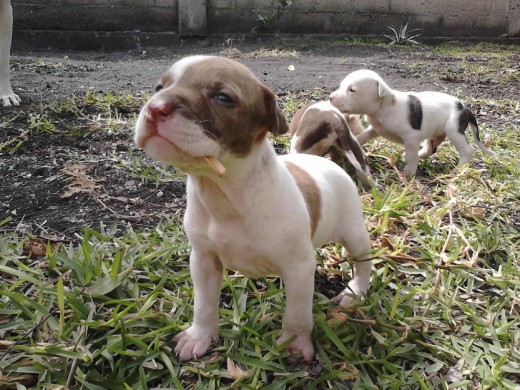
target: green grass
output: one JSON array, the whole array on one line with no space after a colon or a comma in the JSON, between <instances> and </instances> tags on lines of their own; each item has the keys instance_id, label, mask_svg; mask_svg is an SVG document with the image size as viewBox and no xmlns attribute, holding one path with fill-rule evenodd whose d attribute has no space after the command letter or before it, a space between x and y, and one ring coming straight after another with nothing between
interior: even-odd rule
<instances>
[{"instance_id":1,"label":"green grass","mask_svg":"<svg viewBox=\"0 0 520 390\"><path fill-rule=\"evenodd\" d=\"M500 45L488 43L481 43L462 47L459 43L447 42L431 47L431 53L427 54L426 58L436 55L448 60L447 66L436 69L430 69L425 71L432 71L442 80L452 82L465 82L470 81L473 83L483 82L492 85L510 83L518 83L520 80L520 71L517 66L518 45ZM416 64L415 68L419 70L421 67ZM421 64L426 66L427 62L422 61Z\"/></svg>"},{"instance_id":2,"label":"green grass","mask_svg":"<svg viewBox=\"0 0 520 390\"><path fill-rule=\"evenodd\" d=\"M455 153L450 144L440 145L438 153L420 164L419 177L405 184L400 181L394 166L403 167L402 148L378 139L366 145L369 162L382 190L361 196L376 258L369 296L349 310L337 310L326 295L328 278L348 278L349 263L337 264L338 248L332 244L318 251L317 290L315 294L313 339L318 357L311 366L286 361L287 353L276 347L284 306L282 282L274 276L254 280L230 274L223 281L220 310L220 339L201 360L181 364L175 355L172 337L192 319L193 294L188 265L189 249L179 216L164 219L158 226L116 234L116 227L85 228L78 240L70 243L48 243L44 256L28 257L24 248L33 237L5 229L8 219L0 220L0 389L61 389L66 385L72 389L287 389L517 389L520 381L520 197L520 177L518 125L520 118L519 101L481 98L467 102L489 118L480 127L500 157L493 159L477 151L472 165L452 173ZM35 108L26 116L30 130L23 138L6 140L2 158L16 152L12 145L29 141L34 134L62 130L72 137L82 136L82 131L116 131L136 119L130 115L120 116L119 112L139 104L130 96L87 94L79 99ZM115 161L143 180L169 181L170 170L159 165L147 166L139 156ZM322 98L324 92L319 90L283 96L281 105L288 116L309 100ZM75 118L74 126L62 127L63 118ZM276 140L279 147L288 147L287 139Z\"/></svg>"}]
</instances>

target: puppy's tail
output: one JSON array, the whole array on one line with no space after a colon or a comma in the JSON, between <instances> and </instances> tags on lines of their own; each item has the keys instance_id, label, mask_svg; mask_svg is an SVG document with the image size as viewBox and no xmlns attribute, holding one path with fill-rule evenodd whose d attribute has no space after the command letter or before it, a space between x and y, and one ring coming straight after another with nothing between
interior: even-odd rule
<instances>
[{"instance_id":1,"label":"puppy's tail","mask_svg":"<svg viewBox=\"0 0 520 390\"><path fill-rule=\"evenodd\" d=\"M471 129L475 142L480 149L484 152L490 155L496 155L496 153L486 147L482 141L481 142L478 125L474 114L473 113L470 109L466 107L466 111L468 115L469 119L469 125Z\"/></svg>"}]
</instances>

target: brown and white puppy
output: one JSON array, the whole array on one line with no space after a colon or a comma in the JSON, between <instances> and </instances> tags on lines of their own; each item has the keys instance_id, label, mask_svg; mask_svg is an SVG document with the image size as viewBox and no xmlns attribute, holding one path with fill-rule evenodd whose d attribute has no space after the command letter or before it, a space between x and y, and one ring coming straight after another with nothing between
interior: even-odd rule
<instances>
[{"instance_id":1,"label":"brown and white puppy","mask_svg":"<svg viewBox=\"0 0 520 390\"><path fill-rule=\"evenodd\" d=\"M474 150L468 142L464 134L467 127L471 127L475 142L480 149L488 154L496 154L485 147L480 140L478 127L474 114L459 99L444 93L428 91L422 92L401 92L390 88L377 73L370 70L363 69L350 73L341 83L339 89L333 92L330 97L330 102L340 110L358 114L366 114L366 118L370 126L357 137L360 145L377 136L382 136L393 142L404 144L406 164L403 173L408 176L416 173L419 158L425 158L433 154L438 146L446 137L452 142L460 155L459 166L466 164L471 160ZM419 150L421 141L425 141L423 148Z\"/></svg>"},{"instance_id":2,"label":"brown and white puppy","mask_svg":"<svg viewBox=\"0 0 520 390\"><path fill-rule=\"evenodd\" d=\"M156 92L140 113L136 126L135 142L152 158L173 164L187 174L187 205L184 224L191 246L190 267L194 288L194 323L175 337L177 353L182 361L202 356L217 337L219 295L224 269L232 269L253 277L269 274L280 275L284 283L287 302L279 344L288 341L288 348L299 353L307 360L313 359L313 346L311 341L313 285L315 269L315 247L332 241L341 243L358 262L354 262L354 278L336 300L346 306L353 295L362 296L368 290L371 267L369 253L371 248L356 187L345 171L329 160L316 156L299 154L278 157L267 136L269 132L280 134L288 130L285 119L276 108L275 95L266 87L243 65L231 59L205 56L192 56L178 61L163 75ZM218 159L223 169L217 170L208 163L208 158Z\"/></svg>"},{"instance_id":3,"label":"brown and white puppy","mask_svg":"<svg viewBox=\"0 0 520 390\"><path fill-rule=\"evenodd\" d=\"M340 150L355 168L358 176L366 190L370 189L373 181L362 149L353 133L357 135L363 131L359 116L342 113L328 101L320 101L315 103L311 103L303 107L296 112L290 125L291 144L290 149L291 153L304 153L322 156L333 149Z\"/></svg>"},{"instance_id":4,"label":"brown and white puppy","mask_svg":"<svg viewBox=\"0 0 520 390\"><path fill-rule=\"evenodd\" d=\"M12 90L10 80L10 52L12 36L13 15L10 0L0 0L0 105L4 106L19 105L21 99Z\"/></svg>"}]
</instances>

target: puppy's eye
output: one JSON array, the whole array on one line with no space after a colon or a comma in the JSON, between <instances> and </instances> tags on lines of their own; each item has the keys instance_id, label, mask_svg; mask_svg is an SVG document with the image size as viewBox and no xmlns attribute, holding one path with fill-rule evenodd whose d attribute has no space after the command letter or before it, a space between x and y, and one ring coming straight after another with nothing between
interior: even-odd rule
<instances>
[{"instance_id":1,"label":"puppy's eye","mask_svg":"<svg viewBox=\"0 0 520 390\"><path fill-rule=\"evenodd\" d=\"M352 87L349 87L348 89L349 90L347 91L353 93L357 91Z\"/></svg>"},{"instance_id":2,"label":"puppy's eye","mask_svg":"<svg viewBox=\"0 0 520 390\"><path fill-rule=\"evenodd\" d=\"M222 103L229 104L230 104L234 103L233 99L228 95L224 93L220 92L221 93L217 93L214 97L214 99Z\"/></svg>"},{"instance_id":3,"label":"puppy's eye","mask_svg":"<svg viewBox=\"0 0 520 390\"><path fill-rule=\"evenodd\" d=\"M155 88L155 92L158 92L163 89L163 85L161 84L157 84Z\"/></svg>"}]
</instances>

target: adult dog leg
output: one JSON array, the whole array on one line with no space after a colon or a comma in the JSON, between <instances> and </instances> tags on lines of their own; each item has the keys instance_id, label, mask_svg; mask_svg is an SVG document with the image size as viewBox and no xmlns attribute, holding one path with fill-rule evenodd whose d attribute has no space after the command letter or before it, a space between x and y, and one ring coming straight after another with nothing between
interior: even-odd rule
<instances>
[{"instance_id":1,"label":"adult dog leg","mask_svg":"<svg viewBox=\"0 0 520 390\"><path fill-rule=\"evenodd\" d=\"M0 105L6 106L19 105L20 101L18 95L14 94L11 88L10 77L10 53L12 34L13 17L12 12L12 8L9 0L0 0Z\"/></svg>"}]
</instances>

